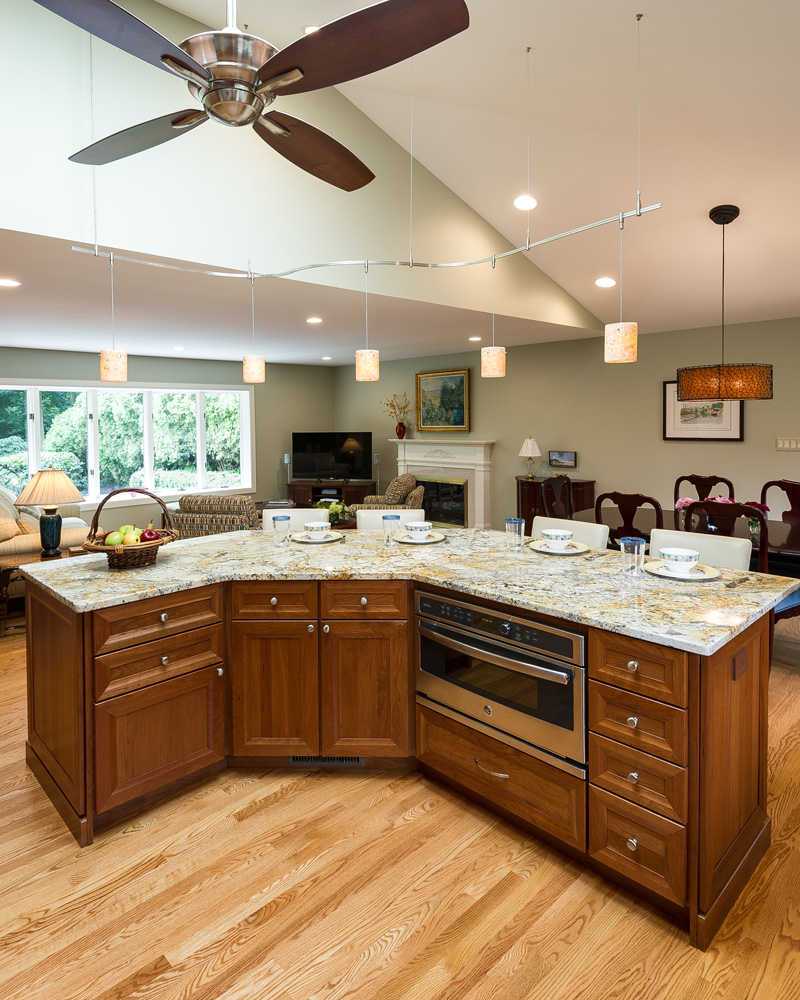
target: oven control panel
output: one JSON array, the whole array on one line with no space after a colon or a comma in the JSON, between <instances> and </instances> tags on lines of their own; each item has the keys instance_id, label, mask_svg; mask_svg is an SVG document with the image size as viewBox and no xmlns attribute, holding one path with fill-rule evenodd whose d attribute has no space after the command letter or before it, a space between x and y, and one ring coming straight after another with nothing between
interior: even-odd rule
<instances>
[{"instance_id":1,"label":"oven control panel","mask_svg":"<svg viewBox=\"0 0 800 1000\"><path fill-rule=\"evenodd\" d=\"M417 592L417 610L420 615L485 635L511 642L523 647L540 651L580 666L584 661L583 650L585 641L582 636L542 624L538 624L510 615L506 615L463 602L445 599L422 592Z\"/></svg>"}]
</instances>

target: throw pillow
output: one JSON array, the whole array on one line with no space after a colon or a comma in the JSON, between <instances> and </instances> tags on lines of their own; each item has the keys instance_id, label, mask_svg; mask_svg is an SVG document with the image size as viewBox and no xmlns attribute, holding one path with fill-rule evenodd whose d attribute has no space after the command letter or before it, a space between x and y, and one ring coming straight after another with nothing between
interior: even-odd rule
<instances>
[{"instance_id":1,"label":"throw pillow","mask_svg":"<svg viewBox=\"0 0 800 1000\"><path fill-rule=\"evenodd\" d=\"M20 515L13 505L4 495L0 495L0 542L5 541L21 533L17 523L17 519Z\"/></svg>"},{"instance_id":2,"label":"throw pillow","mask_svg":"<svg viewBox=\"0 0 800 1000\"><path fill-rule=\"evenodd\" d=\"M18 522L19 533L23 535L38 534L40 527L38 519L35 518L28 514L22 513Z\"/></svg>"},{"instance_id":3,"label":"throw pillow","mask_svg":"<svg viewBox=\"0 0 800 1000\"><path fill-rule=\"evenodd\" d=\"M385 498L387 503L396 504L403 503L407 495L416 485L416 477L412 474L404 474L395 478L389 485L387 489Z\"/></svg>"}]
</instances>

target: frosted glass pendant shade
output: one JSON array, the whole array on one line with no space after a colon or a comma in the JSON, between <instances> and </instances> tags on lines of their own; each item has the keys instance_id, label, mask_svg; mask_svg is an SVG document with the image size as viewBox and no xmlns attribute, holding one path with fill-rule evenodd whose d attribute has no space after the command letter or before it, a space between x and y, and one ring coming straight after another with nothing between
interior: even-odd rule
<instances>
[{"instance_id":1,"label":"frosted glass pendant shade","mask_svg":"<svg viewBox=\"0 0 800 1000\"><path fill-rule=\"evenodd\" d=\"M363 349L356 351L356 356L355 375L356 381L379 381L379 351L370 349Z\"/></svg>"},{"instance_id":2,"label":"frosted glass pendant shade","mask_svg":"<svg viewBox=\"0 0 800 1000\"><path fill-rule=\"evenodd\" d=\"M604 363L629 363L636 362L637 358L638 324L634 322L621 322L613 324L607 324L605 328L604 349Z\"/></svg>"},{"instance_id":3,"label":"frosted glass pendant shade","mask_svg":"<svg viewBox=\"0 0 800 1000\"><path fill-rule=\"evenodd\" d=\"M488 346L481 349L481 377L487 378L502 377L506 376L506 349L501 346Z\"/></svg>"},{"instance_id":4,"label":"frosted glass pendant shade","mask_svg":"<svg viewBox=\"0 0 800 1000\"><path fill-rule=\"evenodd\" d=\"M122 383L127 381L127 353L122 351L110 350L110 351L100 351L100 381Z\"/></svg>"},{"instance_id":5,"label":"frosted glass pendant shade","mask_svg":"<svg viewBox=\"0 0 800 1000\"><path fill-rule=\"evenodd\" d=\"M265 357L261 355L252 354L243 356L243 383L261 383L265 382Z\"/></svg>"}]
</instances>

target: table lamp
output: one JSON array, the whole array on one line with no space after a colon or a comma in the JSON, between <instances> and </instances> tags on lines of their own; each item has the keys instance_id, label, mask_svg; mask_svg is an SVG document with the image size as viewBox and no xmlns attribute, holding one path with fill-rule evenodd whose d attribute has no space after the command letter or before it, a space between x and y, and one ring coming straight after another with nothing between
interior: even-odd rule
<instances>
[{"instance_id":1,"label":"table lamp","mask_svg":"<svg viewBox=\"0 0 800 1000\"><path fill-rule=\"evenodd\" d=\"M541 456L541 452L535 439L528 437L524 441L518 456L527 458L527 479L534 479L534 466L533 459Z\"/></svg>"},{"instance_id":2,"label":"table lamp","mask_svg":"<svg viewBox=\"0 0 800 1000\"><path fill-rule=\"evenodd\" d=\"M43 510L40 519L40 537L42 545L42 557L54 557L60 555L60 543L62 523L62 517L57 511L59 504L83 502L85 498L64 471L51 468L36 473L15 501L16 505L42 506Z\"/></svg>"}]
</instances>

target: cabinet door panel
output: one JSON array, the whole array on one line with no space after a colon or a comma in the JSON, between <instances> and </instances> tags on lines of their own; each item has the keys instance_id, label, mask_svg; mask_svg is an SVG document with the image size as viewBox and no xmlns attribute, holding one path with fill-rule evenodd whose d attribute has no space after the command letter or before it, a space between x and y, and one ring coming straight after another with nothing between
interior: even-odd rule
<instances>
[{"instance_id":1,"label":"cabinet door panel","mask_svg":"<svg viewBox=\"0 0 800 1000\"><path fill-rule=\"evenodd\" d=\"M321 687L321 753L357 756L407 757L410 753L410 715L411 697L408 663L408 635L406 622L388 621L334 622L324 622L320 645Z\"/></svg>"},{"instance_id":2,"label":"cabinet door panel","mask_svg":"<svg viewBox=\"0 0 800 1000\"><path fill-rule=\"evenodd\" d=\"M95 813L100 813L157 789L224 758L224 704L222 680L215 667L208 667L95 705Z\"/></svg>"},{"instance_id":3,"label":"cabinet door panel","mask_svg":"<svg viewBox=\"0 0 800 1000\"><path fill-rule=\"evenodd\" d=\"M319 734L317 625L299 621L251 622L236 621L231 624L232 651L233 753L239 756L315 755L319 753Z\"/></svg>"}]
</instances>

